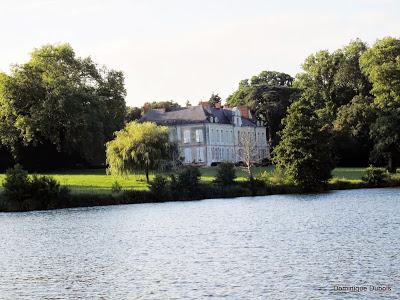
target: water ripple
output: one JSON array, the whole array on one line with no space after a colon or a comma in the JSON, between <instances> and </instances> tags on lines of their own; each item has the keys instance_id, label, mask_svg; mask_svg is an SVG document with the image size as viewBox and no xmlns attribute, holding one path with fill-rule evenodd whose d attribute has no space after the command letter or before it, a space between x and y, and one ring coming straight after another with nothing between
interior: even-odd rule
<instances>
[{"instance_id":1,"label":"water ripple","mask_svg":"<svg viewBox=\"0 0 400 300\"><path fill-rule=\"evenodd\" d=\"M322 195L299 195L199 201L70 209L42 212L0 214L0 299L250 299L400 299L400 268L399 247L400 201L399 189L377 189L334 192ZM391 286L391 291L342 292L334 290L334 286L371 286Z\"/></svg>"}]
</instances>

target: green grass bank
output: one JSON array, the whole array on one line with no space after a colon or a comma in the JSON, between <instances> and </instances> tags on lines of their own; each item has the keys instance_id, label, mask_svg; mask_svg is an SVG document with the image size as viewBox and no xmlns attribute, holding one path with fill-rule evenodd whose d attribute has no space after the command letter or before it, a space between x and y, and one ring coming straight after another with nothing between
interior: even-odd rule
<instances>
[{"instance_id":1,"label":"green grass bank","mask_svg":"<svg viewBox=\"0 0 400 300\"><path fill-rule=\"evenodd\" d=\"M218 168L202 168L200 184L194 190L190 191L183 188L170 190L161 194L150 191L143 174L131 175L127 177L115 177L106 174L105 170L80 170L41 174L51 176L63 186L67 186L70 192L67 196L43 206L25 206L21 207L8 205L0 190L0 211L21 211L62 208L99 206L108 205L167 202L168 201L185 201L215 198L230 198L246 196L258 196L278 194L290 194L301 193L301 188L280 180L272 175L274 170L271 166L266 168L254 168L254 176L264 175L254 181L249 181L246 173L240 169L236 170L237 178L234 184L226 186L213 183ZM333 177L326 188L320 192L331 190L382 187L395 187L400 186L400 173L393 175L387 180L377 185L361 180L367 168L336 168L333 172ZM117 181L122 188L120 192L112 191L112 185ZM4 180L5 174L0 174L0 181Z\"/></svg>"},{"instance_id":2,"label":"green grass bank","mask_svg":"<svg viewBox=\"0 0 400 300\"><path fill-rule=\"evenodd\" d=\"M47 175L51 176L58 181L61 185L66 186L70 189L73 194L80 194L84 193L97 194L110 194L113 183L117 181L121 185L124 190L131 190L148 191L148 186L146 182L144 173L140 174L141 173L127 176L128 177L106 175L106 169L85 169L83 170L78 170L42 173L39 175ZM365 168L336 168L333 172L332 182L339 181L337 180L353 183L361 182L361 178L365 173ZM217 171L217 167L209 167L205 168L201 168L201 180L203 183L212 182L214 179ZM236 181L240 182L247 180L248 174L243 170L239 168L236 171L237 177ZM265 171L271 173L272 173L274 167L257 167L253 169L255 177ZM4 174L0 174L0 193L2 188L1 184L5 176ZM154 174L150 176L153 178Z\"/></svg>"}]
</instances>

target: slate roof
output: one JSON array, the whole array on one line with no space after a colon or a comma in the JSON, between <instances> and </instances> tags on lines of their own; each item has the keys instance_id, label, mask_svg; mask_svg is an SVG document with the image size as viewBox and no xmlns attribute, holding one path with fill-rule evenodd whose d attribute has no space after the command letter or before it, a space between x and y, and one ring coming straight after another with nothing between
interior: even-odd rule
<instances>
[{"instance_id":1,"label":"slate roof","mask_svg":"<svg viewBox=\"0 0 400 300\"><path fill-rule=\"evenodd\" d=\"M207 123L211 123L210 117L217 117L218 122L214 123L225 124L232 124L231 120L232 120L233 113L231 109L217 108L205 108L200 105L198 106L193 106L185 108L181 108L174 110L166 112L162 109L150 109L140 120L140 122L144 122L148 121L153 122L159 125L179 125L188 124ZM242 126L249 126L256 127L256 120L252 120L242 117Z\"/></svg>"}]
</instances>

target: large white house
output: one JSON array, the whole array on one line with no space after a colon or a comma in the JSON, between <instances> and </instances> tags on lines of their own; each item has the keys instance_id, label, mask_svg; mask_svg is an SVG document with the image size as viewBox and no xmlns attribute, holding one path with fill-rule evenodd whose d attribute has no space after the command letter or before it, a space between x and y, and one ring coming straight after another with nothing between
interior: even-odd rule
<instances>
[{"instance_id":1,"label":"large white house","mask_svg":"<svg viewBox=\"0 0 400 300\"><path fill-rule=\"evenodd\" d=\"M218 103L215 107L211 107L207 101L198 106L192 106L169 111L162 109L148 109L140 121L143 122L149 121L161 125L168 126L170 130L170 140L177 142L185 163L189 164L210 165L214 162L229 161L234 162L238 162L243 160L241 153L243 135L251 136L253 156L253 161L259 161L270 158L269 146L267 140L266 127L259 121L252 117L250 110L245 106L230 108L222 108Z\"/></svg>"}]
</instances>

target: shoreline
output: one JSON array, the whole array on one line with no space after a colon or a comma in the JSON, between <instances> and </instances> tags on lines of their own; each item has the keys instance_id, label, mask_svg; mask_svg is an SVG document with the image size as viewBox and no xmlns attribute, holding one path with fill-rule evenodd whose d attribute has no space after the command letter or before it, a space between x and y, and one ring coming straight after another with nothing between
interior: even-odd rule
<instances>
[{"instance_id":1,"label":"shoreline","mask_svg":"<svg viewBox=\"0 0 400 300\"><path fill-rule=\"evenodd\" d=\"M155 195L149 191L135 190L124 191L118 194L96 194L92 193L70 194L67 201L59 203L54 206L41 209L19 209L7 207L0 207L0 213L13 213L33 211L39 211L60 209L118 205L155 203L178 202L209 200L214 200L232 198L269 196L278 195L300 195L321 194L328 193L332 191L338 191L360 189L395 188L400 188L400 182L395 181L378 186L374 186L364 182L351 183L346 181L342 182L338 182L329 184L327 189L313 192L303 192L297 187L286 185L273 185L258 187L253 191L238 184L228 187L215 186L210 184L202 184L197 193L180 195L180 197L175 195ZM204 189L212 189L212 197L209 192L204 194Z\"/></svg>"}]
</instances>

